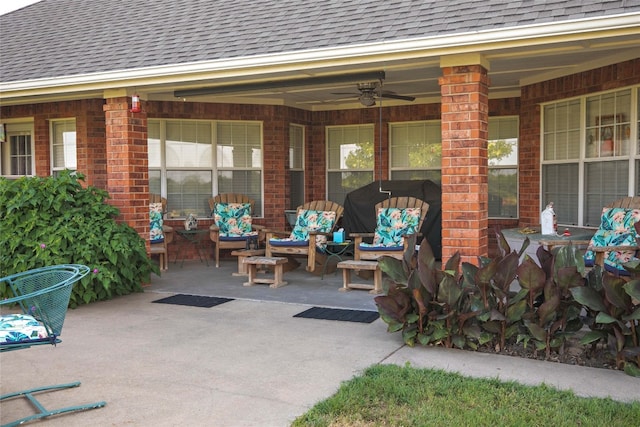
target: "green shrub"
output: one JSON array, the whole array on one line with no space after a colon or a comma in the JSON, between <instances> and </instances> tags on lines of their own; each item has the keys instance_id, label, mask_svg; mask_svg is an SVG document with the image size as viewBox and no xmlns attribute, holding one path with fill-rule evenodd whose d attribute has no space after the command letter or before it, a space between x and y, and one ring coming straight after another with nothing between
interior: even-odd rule
<instances>
[{"instance_id":1,"label":"green shrub","mask_svg":"<svg viewBox=\"0 0 640 427\"><path fill-rule=\"evenodd\" d=\"M116 295L123 295L142 291L142 283L149 283L151 271L159 274L158 267L153 264L148 257L144 240L131 226L114 221L120 211L104 201L109 197L108 192L91 186L84 188L81 183L85 178L79 173L64 171L57 177L26 177L15 180L0 178L0 277L43 266L72 263L88 265L92 272L75 285L70 303L71 307L96 301L109 299ZM6 297L8 289L0 289L0 297Z\"/></svg>"},{"instance_id":2,"label":"green shrub","mask_svg":"<svg viewBox=\"0 0 640 427\"><path fill-rule=\"evenodd\" d=\"M513 251L499 232L497 237L500 254L492 259L481 257L478 266L468 263L461 263L458 252L449 259L443 269L437 267L431 248L426 240L422 240L418 254L414 257L415 236L410 237L409 247L402 260L384 256L379 259L380 268L386 275L383 284L385 295L377 296L375 301L382 320L387 323L389 332L401 332L405 343L411 347L416 344L475 349L484 344L501 352L509 344L522 343L544 351L549 359L552 349L563 354L566 341L586 326L592 330L580 341L584 345L605 341L615 356L618 368L631 375L640 377L640 259L624 265L632 275L631 279L616 277L596 266L585 278L585 267L582 253L571 244L557 248L551 253L540 247L536 252L540 266L524 252L529 243L527 238L519 252ZM519 290L511 289L515 280L519 282ZM587 316L579 316L583 310Z\"/></svg>"}]
</instances>

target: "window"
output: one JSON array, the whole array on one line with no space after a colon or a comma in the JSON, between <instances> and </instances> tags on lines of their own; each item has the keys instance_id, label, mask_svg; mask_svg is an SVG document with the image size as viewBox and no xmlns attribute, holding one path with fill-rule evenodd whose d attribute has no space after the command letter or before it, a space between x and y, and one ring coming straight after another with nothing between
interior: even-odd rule
<instances>
[{"instance_id":1,"label":"window","mask_svg":"<svg viewBox=\"0 0 640 427\"><path fill-rule=\"evenodd\" d=\"M151 193L161 194L167 198L167 208L170 217L185 217L192 212L199 217L210 217L209 199L216 193L242 193L255 200L255 216L262 216L262 131L261 124L256 122L227 122L184 120L149 120L148 127L149 184Z\"/></svg>"},{"instance_id":2,"label":"window","mask_svg":"<svg viewBox=\"0 0 640 427\"><path fill-rule=\"evenodd\" d=\"M635 193L638 189L632 189L632 167L638 168L633 162L637 144L630 137L638 132L638 90L625 89L547 104L543 106L542 183L542 205L552 201L560 224L597 227L600 222L602 207L614 200Z\"/></svg>"},{"instance_id":3,"label":"window","mask_svg":"<svg viewBox=\"0 0 640 427\"><path fill-rule=\"evenodd\" d=\"M441 166L442 146L440 121L426 121L424 122L416 122L394 123L390 124L390 175L392 180L429 180L441 184Z\"/></svg>"},{"instance_id":4,"label":"window","mask_svg":"<svg viewBox=\"0 0 640 427\"><path fill-rule=\"evenodd\" d=\"M488 186L489 196L488 217L515 218L519 215L517 209L518 203L518 144L519 126L517 117L490 117L488 124Z\"/></svg>"},{"instance_id":5,"label":"window","mask_svg":"<svg viewBox=\"0 0 640 427\"><path fill-rule=\"evenodd\" d=\"M429 180L441 184L442 141L440 121L425 121L423 122L390 123L390 175L393 180ZM489 122L488 161L489 217L517 218L518 182L518 117L490 117Z\"/></svg>"},{"instance_id":6,"label":"window","mask_svg":"<svg viewBox=\"0 0 640 427\"><path fill-rule=\"evenodd\" d=\"M290 209L295 209L304 203L304 129L302 125L291 124L289 130L289 164L290 186Z\"/></svg>"},{"instance_id":7,"label":"window","mask_svg":"<svg viewBox=\"0 0 640 427\"><path fill-rule=\"evenodd\" d=\"M59 171L67 169L72 170L77 170L76 134L76 124L75 120L57 120L50 123L51 128L50 132L51 138L51 162L52 174L56 175Z\"/></svg>"},{"instance_id":8,"label":"window","mask_svg":"<svg viewBox=\"0 0 640 427\"><path fill-rule=\"evenodd\" d=\"M9 123L5 125L5 134L6 142L0 143L0 175L9 177L28 176L34 175L34 158L33 154L34 150L32 138L33 131L33 127L32 123Z\"/></svg>"},{"instance_id":9,"label":"window","mask_svg":"<svg viewBox=\"0 0 640 427\"><path fill-rule=\"evenodd\" d=\"M333 126L327 127L327 199L343 205L346 194L373 181L374 161L374 125L358 125L356 126Z\"/></svg>"}]
</instances>

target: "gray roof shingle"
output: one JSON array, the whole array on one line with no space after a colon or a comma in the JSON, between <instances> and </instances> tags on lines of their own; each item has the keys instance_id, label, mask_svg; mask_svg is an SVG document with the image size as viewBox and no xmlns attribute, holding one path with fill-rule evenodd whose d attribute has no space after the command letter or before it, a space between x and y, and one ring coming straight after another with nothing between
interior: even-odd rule
<instances>
[{"instance_id":1,"label":"gray roof shingle","mask_svg":"<svg viewBox=\"0 0 640 427\"><path fill-rule=\"evenodd\" d=\"M519 1L505 0L468 1L364 0L351 1L335 0L126 0L45 0L0 17L0 81L8 82L211 60L224 59L397 40L437 36L542 23L548 23L640 11L640 1L540 0Z\"/></svg>"}]
</instances>

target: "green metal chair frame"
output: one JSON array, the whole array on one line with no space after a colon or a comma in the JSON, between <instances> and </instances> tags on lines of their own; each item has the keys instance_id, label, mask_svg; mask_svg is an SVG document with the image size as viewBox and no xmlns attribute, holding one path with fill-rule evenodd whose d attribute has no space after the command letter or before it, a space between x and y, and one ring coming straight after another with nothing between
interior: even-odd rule
<instances>
[{"instance_id":1,"label":"green metal chair frame","mask_svg":"<svg viewBox=\"0 0 640 427\"><path fill-rule=\"evenodd\" d=\"M0 307L11 307L17 304L22 312L33 317L44 325L50 337L41 339L33 339L0 344L0 352L25 349L38 345L55 345L61 342L60 337L72 290L75 283L89 273L89 268L83 265L71 264L65 264L34 269L0 278L0 285L4 284L10 288L14 297L0 301ZM0 403L12 398L21 397L27 398L39 413L2 425L2 427L15 426L31 421L63 413L88 410L105 406L105 401L50 410L45 408L36 398L34 394L39 392L60 390L79 386L80 382L73 383L39 387L27 390L6 394L0 396Z\"/></svg>"}]
</instances>

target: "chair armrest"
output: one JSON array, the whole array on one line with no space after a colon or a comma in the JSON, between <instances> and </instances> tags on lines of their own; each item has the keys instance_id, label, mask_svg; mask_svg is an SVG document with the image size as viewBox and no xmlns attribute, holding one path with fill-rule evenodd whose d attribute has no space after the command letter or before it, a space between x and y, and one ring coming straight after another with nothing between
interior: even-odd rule
<instances>
[{"instance_id":1,"label":"chair armrest","mask_svg":"<svg viewBox=\"0 0 640 427\"><path fill-rule=\"evenodd\" d=\"M636 251L640 249L637 245L633 245L631 246L598 246L588 247L588 249L592 251L597 253L601 252L620 251Z\"/></svg>"},{"instance_id":2,"label":"chair armrest","mask_svg":"<svg viewBox=\"0 0 640 427\"><path fill-rule=\"evenodd\" d=\"M281 230L263 229L262 231L265 235L267 240L271 238L273 236L288 236L292 233L289 231Z\"/></svg>"},{"instance_id":3,"label":"chair armrest","mask_svg":"<svg viewBox=\"0 0 640 427\"><path fill-rule=\"evenodd\" d=\"M165 237L165 242L168 244L172 242L174 238L174 231L173 227L163 225L163 233Z\"/></svg>"},{"instance_id":4,"label":"chair armrest","mask_svg":"<svg viewBox=\"0 0 640 427\"><path fill-rule=\"evenodd\" d=\"M349 233L349 237L355 238L358 237L362 237L360 238L367 237L374 237L375 235L375 233L371 233L367 232L368 233Z\"/></svg>"},{"instance_id":5,"label":"chair armrest","mask_svg":"<svg viewBox=\"0 0 640 427\"><path fill-rule=\"evenodd\" d=\"M606 252L615 251L636 251L640 248L637 246L595 246L591 247L588 247L588 250L592 250L595 254L595 264L602 266L604 265L604 256Z\"/></svg>"}]
</instances>

